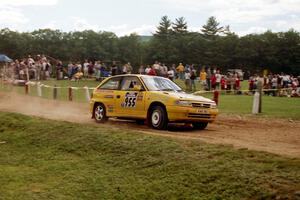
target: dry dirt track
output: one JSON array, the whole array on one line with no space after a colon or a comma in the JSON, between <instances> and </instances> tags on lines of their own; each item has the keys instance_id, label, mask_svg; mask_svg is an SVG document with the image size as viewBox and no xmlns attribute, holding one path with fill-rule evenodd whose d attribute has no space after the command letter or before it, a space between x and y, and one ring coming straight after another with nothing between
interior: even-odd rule
<instances>
[{"instance_id":1,"label":"dry dirt track","mask_svg":"<svg viewBox=\"0 0 300 200\"><path fill-rule=\"evenodd\" d=\"M157 135L176 138L201 140L210 143L232 145L237 148L245 148L253 150L264 151L281 155L300 158L300 121L290 121L286 119L271 119L248 116L234 116L220 115L214 124L209 124L207 130L201 131L195 131L189 128L171 126L168 131L155 131L144 125L137 125L131 122L113 121L107 122L111 125L131 129L135 129L147 134ZM0 93L0 111L14 112L46 118L81 123L94 123L90 116L87 103L78 103L47 100L36 97L25 96L12 93Z\"/></svg>"}]
</instances>

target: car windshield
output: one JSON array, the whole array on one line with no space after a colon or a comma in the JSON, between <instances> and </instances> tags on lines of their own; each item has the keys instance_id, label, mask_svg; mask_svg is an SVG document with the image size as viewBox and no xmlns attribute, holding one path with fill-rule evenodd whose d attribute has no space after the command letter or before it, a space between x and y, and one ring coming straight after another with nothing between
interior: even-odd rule
<instances>
[{"instance_id":1,"label":"car windshield","mask_svg":"<svg viewBox=\"0 0 300 200\"><path fill-rule=\"evenodd\" d=\"M181 92L182 90L180 87L170 80L166 78L161 77L157 77L149 76L150 77L144 76L146 77L142 77L143 80L147 87L150 91L172 91Z\"/></svg>"}]
</instances>

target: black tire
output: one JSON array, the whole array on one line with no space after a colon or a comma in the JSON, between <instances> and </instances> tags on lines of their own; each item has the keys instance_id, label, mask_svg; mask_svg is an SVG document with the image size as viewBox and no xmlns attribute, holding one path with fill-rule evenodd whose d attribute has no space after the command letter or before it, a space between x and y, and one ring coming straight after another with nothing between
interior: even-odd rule
<instances>
[{"instance_id":1,"label":"black tire","mask_svg":"<svg viewBox=\"0 0 300 200\"><path fill-rule=\"evenodd\" d=\"M108 119L108 117L106 115L106 110L104 105L100 103L98 103L94 106L94 110L93 112L94 118L97 123L102 123L107 121Z\"/></svg>"},{"instance_id":2,"label":"black tire","mask_svg":"<svg viewBox=\"0 0 300 200\"><path fill-rule=\"evenodd\" d=\"M209 122L196 122L198 123L193 123L193 128L199 130L203 130L207 127L208 123Z\"/></svg>"},{"instance_id":3,"label":"black tire","mask_svg":"<svg viewBox=\"0 0 300 200\"><path fill-rule=\"evenodd\" d=\"M156 106L151 110L150 119L149 119L151 126L155 129L163 130L167 129L168 123L168 119L167 114L165 110L162 106Z\"/></svg>"}]
</instances>

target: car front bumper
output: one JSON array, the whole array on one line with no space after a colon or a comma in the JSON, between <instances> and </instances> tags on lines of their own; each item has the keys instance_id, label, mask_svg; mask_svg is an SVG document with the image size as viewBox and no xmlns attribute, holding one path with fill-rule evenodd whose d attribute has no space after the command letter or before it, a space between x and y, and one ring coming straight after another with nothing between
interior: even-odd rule
<instances>
[{"instance_id":1,"label":"car front bumper","mask_svg":"<svg viewBox=\"0 0 300 200\"><path fill-rule=\"evenodd\" d=\"M213 122L218 114L218 109L214 108L197 108L193 107L177 106L167 106L167 108L168 118L170 122Z\"/></svg>"}]
</instances>

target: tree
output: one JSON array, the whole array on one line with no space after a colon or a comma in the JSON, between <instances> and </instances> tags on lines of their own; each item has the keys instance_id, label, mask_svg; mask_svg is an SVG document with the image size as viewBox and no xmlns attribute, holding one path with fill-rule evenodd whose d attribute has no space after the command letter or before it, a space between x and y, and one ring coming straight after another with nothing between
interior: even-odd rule
<instances>
[{"instance_id":1,"label":"tree","mask_svg":"<svg viewBox=\"0 0 300 200\"><path fill-rule=\"evenodd\" d=\"M219 22L217 22L216 18L214 16L210 16L212 17L209 17L205 25L203 25L201 30L205 37L209 39L215 39L215 35L216 36L223 31L223 27L219 27Z\"/></svg>"},{"instance_id":2,"label":"tree","mask_svg":"<svg viewBox=\"0 0 300 200\"><path fill-rule=\"evenodd\" d=\"M172 24L172 28L175 34L176 33L181 34L189 32L187 30L187 22L186 22L184 17L179 17L181 18L176 18L175 21L177 22L173 23Z\"/></svg>"},{"instance_id":3,"label":"tree","mask_svg":"<svg viewBox=\"0 0 300 200\"><path fill-rule=\"evenodd\" d=\"M142 56L141 43L138 35L134 34L129 35L131 36L126 36L119 38L118 46L119 48L119 60L123 63L132 62L130 63L134 66L138 66L142 61Z\"/></svg>"},{"instance_id":4,"label":"tree","mask_svg":"<svg viewBox=\"0 0 300 200\"><path fill-rule=\"evenodd\" d=\"M231 35L235 35L235 33L230 30L230 26L228 25L224 27L222 31L222 33L226 36Z\"/></svg>"},{"instance_id":5,"label":"tree","mask_svg":"<svg viewBox=\"0 0 300 200\"><path fill-rule=\"evenodd\" d=\"M156 34L154 35L158 36L162 36L165 37L169 35L172 31L171 27L172 23L170 19L169 20L168 16L163 16L161 19L160 23L159 21L159 26L157 28Z\"/></svg>"},{"instance_id":6,"label":"tree","mask_svg":"<svg viewBox=\"0 0 300 200\"><path fill-rule=\"evenodd\" d=\"M174 50L171 45L172 37L172 26L171 28L172 23L168 16L162 16L160 23L159 21L159 26L157 26L157 30L151 43L149 52L151 57L152 62L156 60L158 60L162 62L169 63L171 62L172 58L171 58L174 53L171 52Z\"/></svg>"}]
</instances>

